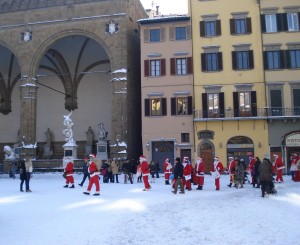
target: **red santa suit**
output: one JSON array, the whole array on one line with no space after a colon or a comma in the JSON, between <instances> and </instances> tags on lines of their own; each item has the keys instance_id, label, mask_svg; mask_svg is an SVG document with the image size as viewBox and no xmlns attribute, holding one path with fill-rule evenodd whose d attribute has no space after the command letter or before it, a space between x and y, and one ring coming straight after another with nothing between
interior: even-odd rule
<instances>
[{"instance_id":1,"label":"red santa suit","mask_svg":"<svg viewBox=\"0 0 300 245\"><path fill-rule=\"evenodd\" d=\"M143 191L149 191L147 190L151 189L151 187L148 180L150 174L150 170L149 165L145 157L144 156L140 156L139 160L141 164L141 170L144 184L144 188L145 187Z\"/></svg>"},{"instance_id":2,"label":"red santa suit","mask_svg":"<svg viewBox=\"0 0 300 245\"><path fill-rule=\"evenodd\" d=\"M249 169L251 174L252 182L251 184L254 186L255 184L254 174L254 170L255 158L251 157L249 157L250 161L249 165Z\"/></svg>"},{"instance_id":3,"label":"red santa suit","mask_svg":"<svg viewBox=\"0 0 300 245\"><path fill-rule=\"evenodd\" d=\"M204 183L205 169L205 164L201 157L198 157L195 165L195 181L198 186L197 190L202 190L203 188Z\"/></svg>"},{"instance_id":4,"label":"red santa suit","mask_svg":"<svg viewBox=\"0 0 300 245\"><path fill-rule=\"evenodd\" d=\"M94 154L90 154L90 158L88 171L90 175L89 186L88 184L87 191L82 193L89 195L93 185L95 184L96 188L96 191L94 195L96 196L100 195L100 189L99 176L100 172L97 167L97 165L93 160L95 159L95 155Z\"/></svg>"},{"instance_id":5,"label":"red santa suit","mask_svg":"<svg viewBox=\"0 0 300 245\"><path fill-rule=\"evenodd\" d=\"M171 163L170 163L168 158L167 157L164 163L164 172L165 180L165 184L168 185L170 184L169 181L170 176L172 172L172 167Z\"/></svg>"},{"instance_id":6,"label":"red santa suit","mask_svg":"<svg viewBox=\"0 0 300 245\"><path fill-rule=\"evenodd\" d=\"M300 158L297 153L294 153L294 157L293 155L290 169L292 177L292 180L296 181L300 181L300 172L298 170L297 163L300 162Z\"/></svg>"},{"instance_id":7,"label":"red santa suit","mask_svg":"<svg viewBox=\"0 0 300 245\"><path fill-rule=\"evenodd\" d=\"M66 185L64 187L68 188L69 183L73 185L69 188L75 188L74 183L74 177L73 179L74 171L74 166L73 161L72 163L71 161L67 163L64 171L66 175Z\"/></svg>"},{"instance_id":8,"label":"red santa suit","mask_svg":"<svg viewBox=\"0 0 300 245\"><path fill-rule=\"evenodd\" d=\"M188 158L186 157L184 157L184 162L182 163L184 168L183 171L183 185L186 189L190 191L191 189L192 191L191 184L191 179L192 169L192 165L188 162Z\"/></svg>"},{"instance_id":9,"label":"red santa suit","mask_svg":"<svg viewBox=\"0 0 300 245\"><path fill-rule=\"evenodd\" d=\"M279 155L274 154L275 159L274 166L275 166L277 171L276 182L280 182L279 183L283 182L283 178L282 175L284 167L285 167L283 162L281 158L282 157L277 156Z\"/></svg>"},{"instance_id":10,"label":"red santa suit","mask_svg":"<svg viewBox=\"0 0 300 245\"><path fill-rule=\"evenodd\" d=\"M234 157L229 157L228 170L228 172L230 176L230 182L228 186L231 187L234 182L235 171L236 163L233 158Z\"/></svg>"},{"instance_id":11,"label":"red santa suit","mask_svg":"<svg viewBox=\"0 0 300 245\"><path fill-rule=\"evenodd\" d=\"M220 177L224 168L223 169L223 164L220 162L218 157L215 157L214 159L214 163L211 170L211 173L215 180L215 182L216 190L220 190Z\"/></svg>"}]
</instances>

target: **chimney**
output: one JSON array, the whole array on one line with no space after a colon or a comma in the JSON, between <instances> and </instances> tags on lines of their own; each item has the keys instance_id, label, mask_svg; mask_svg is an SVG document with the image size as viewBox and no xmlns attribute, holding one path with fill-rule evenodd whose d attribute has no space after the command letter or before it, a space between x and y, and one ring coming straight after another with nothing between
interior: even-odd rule
<instances>
[{"instance_id":1,"label":"chimney","mask_svg":"<svg viewBox=\"0 0 300 245\"><path fill-rule=\"evenodd\" d=\"M158 17L159 13L159 6L156 6L156 14Z\"/></svg>"}]
</instances>

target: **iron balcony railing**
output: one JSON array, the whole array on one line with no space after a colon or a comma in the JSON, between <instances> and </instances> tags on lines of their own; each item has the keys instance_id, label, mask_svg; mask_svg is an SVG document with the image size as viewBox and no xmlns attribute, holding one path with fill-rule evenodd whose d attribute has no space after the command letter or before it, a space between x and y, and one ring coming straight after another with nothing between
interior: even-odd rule
<instances>
[{"instance_id":1,"label":"iron balcony railing","mask_svg":"<svg viewBox=\"0 0 300 245\"><path fill-rule=\"evenodd\" d=\"M253 119L273 119L296 118L300 118L300 107L289 108L277 107L268 107L264 108L258 108L250 110L241 110L228 108L224 110L194 110L194 120L238 120L246 120L250 118Z\"/></svg>"}]
</instances>

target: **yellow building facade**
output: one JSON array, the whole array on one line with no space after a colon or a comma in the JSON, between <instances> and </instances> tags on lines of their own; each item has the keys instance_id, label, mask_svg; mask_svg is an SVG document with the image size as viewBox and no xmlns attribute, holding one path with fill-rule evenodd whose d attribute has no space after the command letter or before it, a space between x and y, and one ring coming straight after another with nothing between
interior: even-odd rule
<instances>
[{"instance_id":1,"label":"yellow building facade","mask_svg":"<svg viewBox=\"0 0 300 245\"><path fill-rule=\"evenodd\" d=\"M249 156L257 156L263 158L265 154L269 153L268 136L268 126L266 118L266 108L267 104L262 53L262 35L260 29L260 11L257 1L249 0L240 1L222 0L203 1L199 0L189 0L189 13L191 17L192 27L194 75L194 96L195 112L194 116L195 154L203 157L207 165L207 172L211 168L214 156L218 156L226 168L228 156L238 157L249 163Z\"/></svg>"}]
</instances>

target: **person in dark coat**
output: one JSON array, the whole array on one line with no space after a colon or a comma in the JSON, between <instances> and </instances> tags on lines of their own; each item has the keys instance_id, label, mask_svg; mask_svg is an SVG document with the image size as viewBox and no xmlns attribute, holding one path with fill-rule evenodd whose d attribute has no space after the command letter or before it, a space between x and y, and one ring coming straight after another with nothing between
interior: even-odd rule
<instances>
[{"instance_id":1,"label":"person in dark coat","mask_svg":"<svg viewBox=\"0 0 300 245\"><path fill-rule=\"evenodd\" d=\"M159 178L159 174L160 168L159 163L157 160L155 164L156 166L156 178Z\"/></svg>"},{"instance_id":2,"label":"person in dark coat","mask_svg":"<svg viewBox=\"0 0 300 245\"><path fill-rule=\"evenodd\" d=\"M20 160L18 167L18 168L20 175L20 181L21 179L20 186L20 191L23 192L23 185L26 179L26 171L25 162L24 160Z\"/></svg>"},{"instance_id":3,"label":"person in dark coat","mask_svg":"<svg viewBox=\"0 0 300 245\"><path fill-rule=\"evenodd\" d=\"M260 157L255 157L254 169L253 174L254 180L253 187L258 188L260 188L259 175L259 167L261 163L260 159L258 158Z\"/></svg>"},{"instance_id":4,"label":"person in dark coat","mask_svg":"<svg viewBox=\"0 0 300 245\"><path fill-rule=\"evenodd\" d=\"M240 184L240 187L243 188L244 176L244 168L243 164L241 160L236 160L235 173L235 187L238 188Z\"/></svg>"},{"instance_id":5,"label":"person in dark coat","mask_svg":"<svg viewBox=\"0 0 300 245\"><path fill-rule=\"evenodd\" d=\"M262 197L264 197L268 192L268 191L272 185L273 178L272 173L272 164L268 157L266 156L263 160L261 164L259 166L259 180L261 185Z\"/></svg>"},{"instance_id":6,"label":"person in dark coat","mask_svg":"<svg viewBox=\"0 0 300 245\"><path fill-rule=\"evenodd\" d=\"M175 160L174 173L173 171L175 183L174 186L174 190L172 192L175 194L177 194L178 186L179 184L181 191L178 193L184 194L184 188L182 180L183 178L183 166L179 157L178 156Z\"/></svg>"},{"instance_id":7,"label":"person in dark coat","mask_svg":"<svg viewBox=\"0 0 300 245\"><path fill-rule=\"evenodd\" d=\"M90 179L90 175L88 171L89 166L89 162L88 162L89 160L86 156L84 159L84 163L82 169L82 171L83 175L84 175L82 180L81 183L77 184L80 185L82 187L86 179L86 178Z\"/></svg>"}]
</instances>

